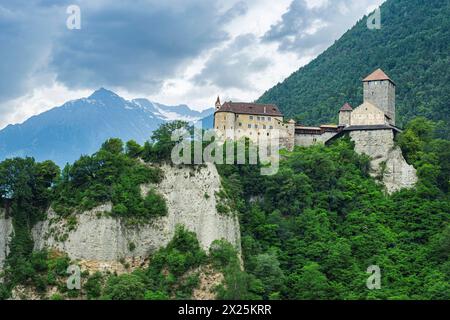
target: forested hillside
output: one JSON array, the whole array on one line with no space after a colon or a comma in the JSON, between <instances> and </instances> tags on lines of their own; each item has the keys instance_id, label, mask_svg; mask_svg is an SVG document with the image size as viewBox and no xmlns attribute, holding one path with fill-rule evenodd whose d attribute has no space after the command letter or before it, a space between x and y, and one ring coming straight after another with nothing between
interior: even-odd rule
<instances>
[{"instance_id":1,"label":"forested hillside","mask_svg":"<svg viewBox=\"0 0 450 320\"><path fill-rule=\"evenodd\" d=\"M362 87L361 80L375 69L381 68L397 83L397 109L398 125L402 127L415 116L424 116L435 121L442 121L439 128L441 137L450 138L450 2L446 0L423 1L419 0L389 0L381 6L382 26L380 30L371 30L366 27L367 16L360 21L332 46L313 61L293 74L283 82L266 92L258 101L264 103L276 103L287 116L295 117L304 124L319 124L337 122L337 112L346 101L357 106L362 102Z\"/></svg>"},{"instance_id":2,"label":"forested hillside","mask_svg":"<svg viewBox=\"0 0 450 320\"><path fill-rule=\"evenodd\" d=\"M119 139L109 139L95 155L82 157L61 171L50 161L37 163L32 159L11 159L0 163L0 205L9 204L15 232L12 238L3 276L5 281L0 286L0 298L9 298L17 285L26 285L42 295L55 285L59 291L50 298L56 299L75 298L100 299L184 299L193 297L194 290L199 287L201 270L212 268L223 275L214 288L217 298L232 299L449 299L450 295L450 142L437 138L435 123L418 117L410 122L397 140L408 161L416 167L419 180L415 188L388 195L380 182L382 177L373 179L369 174L370 158L355 153L351 140L343 137L328 147L319 145L308 148L298 147L292 152L283 152L278 174L262 177L259 165L217 165L222 181L223 190L215 196L225 200L217 203L217 211L226 214L239 214L244 271L232 245L223 241L216 242L208 254L201 249L195 235L181 228L170 243L150 257L150 265L119 275L83 272L82 291L69 291L65 286L65 271L71 260L65 254L43 251L33 251L31 228L36 222L46 218L45 211L51 203L59 217L74 222L68 226L76 227L77 217L85 210L107 201L113 204L112 215L138 225L152 222L153 218L167 214L165 200L151 192L144 199L138 192L138 184L161 179L159 169L143 166L143 161L153 163L168 161L175 142L170 140L171 132L187 124L180 122L164 124L152 135L153 141L141 146L131 140L125 147ZM381 290L370 290L366 288L367 267L378 265L381 271Z\"/></svg>"},{"instance_id":3,"label":"forested hillside","mask_svg":"<svg viewBox=\"0 0 450 320\"><path fill-rule=\"evenodd\" d=\"M258 169L253 166L219 166L228 195L232 197L241 218L242 245L246 272L260 281L247 289L265 299L450 299L450 209L449 184L450 142L433 138L433 122L420 118L410 123L398 142L408 159L417 169L419 180L416 188L387 195L380 184L369 176L369 158L355 154L350 139L337 140L331 147L317 146L306 148L297 147L294 152L284 154L278 174L272 176L261 176ZM381 267L381 290L368 290L366 286L367 268L373 264Z\"/></svg>"}]
</instances>

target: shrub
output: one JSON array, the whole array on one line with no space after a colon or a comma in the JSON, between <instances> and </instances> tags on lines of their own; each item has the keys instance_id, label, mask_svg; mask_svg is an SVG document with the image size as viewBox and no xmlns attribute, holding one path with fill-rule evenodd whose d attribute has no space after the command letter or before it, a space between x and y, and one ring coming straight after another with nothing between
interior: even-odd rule
<instances>
[{"instance_id":1,"label":"shrub","mask_svg":"<svg viewBox=\"0 0 450 320\"><path fill-rule=\"evenodd\" d=\"M110 300L143 300L145 295L146 287L141 278L134 274L123 274L119 276L113 276L108 279L106 286L104 290L104 298Z\"/></svg>"},{"instance_id":2,"label":"shrub","mask_svg":"<svg viewBox=\"0 0 450 320\"><path fill-rule=\"evenodd\" d=\"M147 212L147 215L152 216L164 216L166 215L168 210L167 207L165 200L161 195L157 194L154 190L150 190L147 195L145 199L144 206Z\"/></svg>"},{"instance_id":3,"label":"shrub","mask_svg":"<svg viewBox=\"0 0 450 320\"><path fill-rule=\"evenodd\" d=\"M88 278L86 282L83 287L83 288L86 292L88 300L89 299L96 299L100 297L102 292L103 277L101 273L100 272L96 272Z\"/></svg>"}]
</instances>

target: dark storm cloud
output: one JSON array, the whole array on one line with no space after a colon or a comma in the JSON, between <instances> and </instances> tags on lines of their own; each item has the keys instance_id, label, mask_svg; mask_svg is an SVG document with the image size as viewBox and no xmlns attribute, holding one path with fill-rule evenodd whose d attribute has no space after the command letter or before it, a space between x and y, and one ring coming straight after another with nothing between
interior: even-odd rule
<instances>
[{"instance_id":1,"label":"dark storm cloud","mask_svg":"<svg viewBox=\"0 0 450 320\"><path fill-rule=\"evenodd\" d=\"M299 56L304 55L313 55L318 53L325 49L343 34L347 30L360 18L366 13L369 7L380 3L380 0L342 0L324 1L322 6L308 7L306 0L294 0L291 4L288 11L284 14L279 22L272 26L270 30L263 37L263 42L274 42L279 44L279 51L291 51L296 52Z\"/></svg>"},{"instance_id":2,"label":"dark storm cloud","mask_svg":"<svg viewBox=\"0 0 450 320\"><path fill-rule=\"evenodd\" d=\"M48 77L48 73L41 69L43 65L48 58L51 50L53 31L56 26L53 18L57 10L53 5L53 1L8 1L4 1L0 0L0 102L5 101L18 96L29 90L37 83L41 83Z\"/></svg>"},{"instance_id":3,"label":"dark storm cloud","mask_svg":"<svg viewBox=\"0 0 450 320\"><path fill-rule=\"evenodd\" d=\"M118 0L78 1L26 0L10 1L0 0L0 103L24 95L40 85L51 84L54 79L73 89L82 88L94 88L102 86L119 87L130 90L145 90L150 93L158 89L164 80L174 75L181 66L205 50L213 47L228 38L228 34L223 31L223 21L232 19L245 13L247 9L245 4L239 2L227 11L219 10L219 0L194 0L190 1L174 0L169 1L143 0L132 1ZM66 10L69 4L79 5L81 10L81 30L67 30L66 25L67 15Z\"/></svg>"},{"instance_id":4,"label":"dark storm cloud","mask_svg":"<svg viewBox=\"0 0 450 320\"><path fill-rule=\"evenodd\" d=\"M222 29L222 24L217 23L223 17L219 12L216 1L204 0L187 2L176 1L169 4L159 1L115 1L101 7L82 7L82 30L66 30L55 46L53 57L50 65L57 75L57 79L70 87L96 87L101 85L123 87L127 89L135 89L153 92L157 90L164 80L174 75L179 67L186 61L199 55L203 50L208 49L227 39L228 35Z\"/></svg>"}]
</instances>

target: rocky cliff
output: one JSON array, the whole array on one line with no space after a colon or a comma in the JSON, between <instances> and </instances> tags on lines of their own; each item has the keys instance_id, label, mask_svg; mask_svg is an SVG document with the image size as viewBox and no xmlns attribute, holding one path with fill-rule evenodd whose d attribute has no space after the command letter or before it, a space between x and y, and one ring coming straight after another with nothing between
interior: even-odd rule
<instances>
[{"instance_id":1,"label":"rocky cliff","mask_svg":"<svg viewBox=\"0 0 450 320\"><path fill-rule=\"evenodd\" d=\"M174 167L166 166L162 167L165 177L160 184L142 186L143 194L150 188L155 188L166 200L168 208L168 216L157 218L149 224L136 226L131 226L120 219L111 217L106 214L111 211L111 204L106 204L77 216L77 224L75 229L68 231L67 222L55 219L56 214L50 209L48 219L36 225L33 230L33 235L35 242L35 249L50 248L65 252L73 259L80 260L82 264L88 264L94 269L114 269L123 260L142 264L146 257L159 248L166 245L173 237L177 225L183 225L188 229L196 233L200 243L204 249L208 249L211 243L217 239L225 239L236 246L240 251L240 236L239 223L236 216L225 216L217 213L215 192L219 191L221 187L220 177L214 165L208 165L204 167L191 168L187 167Z\"/></svg>"},{"instance_id":2,"label":"rocky cliff","mask_svg":"<svg viewBox=\"0 0 450 320\"><path fill-rule=\"evenodd\" d=\"M12 233L13 229L12 225L12 221L11 219L6 217L6 212L2 209L0 209L0 269L2 269L4 262L5 259L8 254L9 250L8 246Z\"/></svg>"},{"instance_id":3,"label":"rocky cliff","mask_svg":"<svg viewBox=\"0 0 450 320\"><path fill-rule=\"evenodd\" d=\"M389 193L394 192L403 188L410 188L414 186L417 181L417 177L415 168L407 163L403 156L400 148L394 144L393 130L366 130L364 131L351 131L350 136L355 145L355 151L360 154L364 154L369 155L372 159L371 164L373 177L380 177Z\"/></svg>"}]
</instances>

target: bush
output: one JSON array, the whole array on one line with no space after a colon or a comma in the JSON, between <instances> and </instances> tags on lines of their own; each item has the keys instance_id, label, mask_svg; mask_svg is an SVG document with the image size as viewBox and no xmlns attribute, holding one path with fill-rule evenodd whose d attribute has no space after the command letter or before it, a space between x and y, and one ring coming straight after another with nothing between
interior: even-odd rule
<instances>
[{"instance_id":1,"label":"bush","mask_svg":"<svg viewBox=\"0 0 450 320\"><path fill-rule=\"evenodd\" d=\"M144 206L147 212L147 215L152 216L163 216L167 215L167 210L168 212L167 206L165 200L161 195L157 194L154 190L150 190L147 195L144 202Z\"/></svg>"},{"instance_id":2,"label":"bush","mask_svg":"<svg viewBox=\"0 0 450 320\"><path fill-rule=\"evenodd\" d=\"M102 292L103 277L101 273L100 272L96 272L88 278L86 282L83 287L83 288L86 292L88 300L89 299L96 299L100 297Z\"/></svg>"},{"instance_id":3,"label":"bush","mask_svg":"<svg viewBox=\"0 0 450 320\"><path fill-rule=\"evenodd\" d=\"M57 301L64 300L64 297L60 294L53 294L50 298L50 300Z\"/></svg>"},{"instance_id":4,"label":"bush","mask_svg":"<svg viewBox=\"0 0 450 320\"><path fill-rule=\"evenodd\" d=\"M170 297L165 293L160 291L147 291L145 294L144 299L147 300L169 300Z\"/></svg>"},{"instance_id":5,"label":"bush","mask_svg":"<svg viewBox=\"0 0 450 320\"><path fill-rule=\"evenodd\" d=\"M104 298L110 300L143 300L146 292L146 287L142 280L139 276L132 274L123 274L119 276L113 276L108 279L106 286L104 290Z\"/></svg>"}]
</instances>

